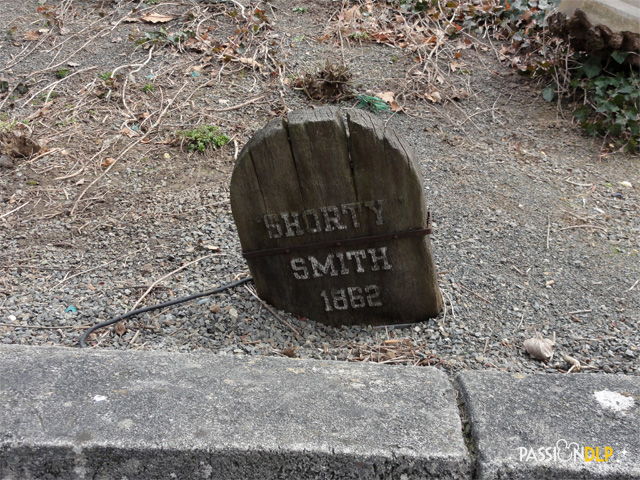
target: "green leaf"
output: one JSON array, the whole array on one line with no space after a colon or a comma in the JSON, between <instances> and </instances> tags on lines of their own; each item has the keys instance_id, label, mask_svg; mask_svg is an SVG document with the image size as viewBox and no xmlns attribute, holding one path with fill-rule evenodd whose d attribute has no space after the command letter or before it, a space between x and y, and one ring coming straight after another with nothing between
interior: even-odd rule
<instances>
[{"instance_id":1,"label":"green leaf","mask_svg":"<svg viewBox=\"0 0 640 480\"><path fill-rule=\"evenodd\" d=\"M554 86L547 86L542 92L542 96L547 102L551 102L554 98L555 94L555 90Z\"/></svg>"},{"instance_id":2,"label":"green leaf","mask_svg":"<svg viewBox=\"0 0 640 480\"><path fill-rule=\"evenodd\" d=\"M615 50L617 51L612 52L611 56L618 64L622 64L626 58L628 56L629 52L622 52Z\"/></svg>"},{"instance_id":3,"label":"green leaf","mask_svg":"<svg viewBox=\"0 0 640 480\"><path fill-rule=\"evenodd\" d=\"M598 57L590 56L584 64L583 64L582 68L586 76L590 79L595 77L600 74L601 70L602 70L600 60Z\"/></svg>"},{"instance_id":4,"label":"green leaf","mask_svg":"<svg viewBox=\"0 0 640 480\"><path fill-rule=\"evenodd\" d=\"M359 104L356 106L359 108L367 109L375 113L382 111L388 110L387 104L382 100L377 97L372 96L368 95L358 95Z\"/></svg>"},{"instance_id":5,"label":"green leaf","mask_svg":"<svg viewBox=\"0 0 640 480\"><path fill-rule=\"evenodd\" d=\"M632 93L637 90L636 89L637 87L632 86L634 85L627 84L618 89L618 92L621 94L628 94Z\"/></svg>"},{"instance_id":6,"label":"green leaf","mask_svg":"<svg viewBox=\"0 0 640 480\"><path fill-rule=\"evenodd\" d=\"M575 110L573 113L574 118L575 117L582 123L586 122L588 118L590 113L590 109L588 106L584 105Z\"/></svg>"}]
</instances>

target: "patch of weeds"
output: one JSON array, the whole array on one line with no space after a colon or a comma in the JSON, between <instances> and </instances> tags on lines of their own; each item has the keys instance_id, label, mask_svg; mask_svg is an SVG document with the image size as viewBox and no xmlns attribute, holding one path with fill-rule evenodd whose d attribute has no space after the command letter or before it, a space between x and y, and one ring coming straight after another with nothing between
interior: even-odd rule
<instances>
[{"instance_id":1,"label":"patch of weeds","mask_svg":"<svg viewBox=\"0 0 640 480\"><path fill-rule=\"evenodd\" d=\"M267 15L265 10L256 8L249 17L237 26L235 34L242 38L248 34L253 36L259 34L260 32L271 28ZM239 18L237 10L228 13L230 16L235 19Z\"/></svg>"},{"instance_id":2,"label":"patch of weeds","mask_svg":"<svg viewBox=\"0 0 640 480\"><path fill-rule=\"evenodd\" d=\"M307 12L307 8L305 7L296 7L291 10L295 13L303 14Z\"/></svg>"},{"instance_id":3,"label":"patch of weeds","mask_svg":"<svg viewBox=\"0 0 640 480\"><path fill-rule=\"evenodd\" d=\"M230 139L226 134L221 133L219 127L211 125L203 125L195 129L182 131L177 134L187 141L189 151L196 151L203 153L207 148L211 148L215 149L228 143Z\"/></svg>"},{"instance_id":4,"label":"patch of weeds","mask_svg":"<svg viewBox=\"0 0 640 480\"><path fill-rule=\"evenodd\" d=\"M38 184L38 182L34 180L30 180L25 183L29 186L37 186Z\"/></svg>"},{"instance_id":5,"label":"patch of weeds","mask_svg":"<svg viewBox=\"0 0 640 480\"><path fill-rule=\"evenodd\" d=\"M56 6L45 4L37 7L37 13L43 15L46 19L46 26L54 26L61 27L62 23L58 15Z\"/></svg>"},{"instance_id":6,"label":"patch of weeds","mask_svg":"<svg viewBox=\"0 0 640 480\"><path fill-rule=\"evenodd\" d=\"M640 149L640 125L638 115L640 108L640 82L636 73L629 67L624 68L622 64L626 56L615 51L610 57L617 63L608 68L603 66L600 58L592 55L588 57L575 72L570 84L571 91L582 99L582 104L573 111L573 115L588 135L605 137L605 141L610 141L609 148L624 148L630 153L638 153Z\"/></svg>"},{"instance_id":7,"label":"patch of weeds","mask_svg":"<svg viewBox=\"0 0 640 480\"><path fill-rule=\"evenodd\" d=\"M114 89L119 83L122 78L122 74L117 74L112 77L112 72L103 72L98 75L98 79L99 77L109 89Z\"/></svg>"},{"instance_id":8,"label":"patch of weeds","mask_svg":"<svg viewBox=\"0 0 640 480\"><path fill-rule=\"evenodd\" d=\"M70 70L68 69L61 69L57 71L55 75L58 79L61 79L67 76L70 72Z\"/></svg>"},{"instance_id":9,"label":"patch of weeds","mask_svg":"<svg viewBox=\"0 0 640 480\"><path fill-rule=\"evenodd\" d=\"M51 93L44 92L39 95L38 100L33 102L34 105L40 102L43 103L47 101L48 100L46 99L51 100L60 96L59 92L53 91L49 92Z\"/></svg>"},{"instance_id":10,"label":"patch of weeds","mask_svg":"<svg viewBox=\"0 0 640 480\"><path fill-rule=\"evenodd\" d=\"M350 87L352 75L348 67L341 64L333 64L327 59L324 66L320 66L313 72L306 72L295 79L293 84L295 89L303 91L310 99L325 102L336 102L347 99L352 98L353 94Z\"/></svg>"},{"instance_id":11,"label":"patch of weeds","mask_svg":"<svg viewBox=\"0 0 640 480\"><path fill-rule=\"evenodd\" d=\"M16 127L18 123L16 120L10 121L8 121L8 115L2 120L0 120L0 133L6 132L7 133L11 132ZM3 117L5 116L3 113Z\"/></svg>"},{"instance_id":12,"label":"patch of weeds","mask_svg":"<svg viewBox=\"0 0 640 480\"><path fill-rule=\"evenodd\" d=\"M381 111L385 111L389 108L387 104L381 99L377 97L368 95L357 95L358 102L357 108L366 109L373 112L377 114Z\"/></svg>"},{"instance_id":13,"label":"patch of weeds","mask_svg":"<svg viewBox=\"0 0 640 480\"><path fill-rule=\"evenodd\" d=\"M155 89L154 85L150 83L147 83L147 84L143 86L142 91L145 93L150 93L154 91Z\"/></svg>"},{"instance_id":14,"label":"patch of weeds","mask_svg":"<svg viewBox=\"0 0 640 480\"><path fill-rule=\"evenodd\" d=\"M29 85L23 83L19 83L16 87L15 90L18 94L23 95L27 94L29 90Z\"/></svg>"},{"instance_id":15,"label":"patch of weeds","mask_svg":"<svg viewBox=\"0 0 640 480\"><path fill-rule=\"evenodd\" d=\"M520 74L533 78L542 76L546 84L541 93L544 100L551 102L561 97L558 105L562 108L566 107L567 101L576 102L578 106L571 106L572 113L587 135L604 137L604 150L624 149L631 153L640 153L640 126L638 114L640 109L640 84L637 72L624 62L629 52L614 51L607 54L578 52L567 40L552 35L560 31L554 25L555 19L551 17L551 28L547 29L548 15L559 5L559 0L495 0L482 3L473 3L466 0L449 0L445 3L434 0L391 0L389 3L406 12L426 16L435 21L446 20L455 30L448 29L446 33L453 38L462 30L506 42L499 52L502 59L510 61Z\"/></svg>"},{"instance_id":16,"label":"patch of weeds","mask_svg":"<svg viewBox=\"0 0 640 480\"><path fill-rule=\"evenodd\" d=\"M17 30L17 27L12 27L8 29L5 35L5 41L11 42L11 40L12 42L14 37L13 37Z\"/></svg>"},{"instance_id":17,"label":"patch of weeds","mask_svg":"<svg viewBox=\"0 0 640 480\"><path fill-rule=\"evenodd\" d=\"M156 5L160 3L160 0L145 0L145 2L144 3L151 6Z\"/></svg>"},{"instance_id":18,"label":"patch of weeds","mask_svg":"<svg viewBox=\"0 0 640 480\"><path fill-rule=\"evenodd\" d=\"M78 119L76 118L68 118L61 121L57 122L56 121L56 126L59 127L65 127L74 124L78 122Z\"/></svg>"},{"instance_id":19,"label":"patch of weeds","mask_svg":"<svg viewBox=\"0 0 640 480\"><path fill-rule=\"evenodd\" d=\"M356 31L352 33L347 36L355 40L362 40L364 41L369 40L370 37L366 31Z\"/></svg>"}]
</instances>

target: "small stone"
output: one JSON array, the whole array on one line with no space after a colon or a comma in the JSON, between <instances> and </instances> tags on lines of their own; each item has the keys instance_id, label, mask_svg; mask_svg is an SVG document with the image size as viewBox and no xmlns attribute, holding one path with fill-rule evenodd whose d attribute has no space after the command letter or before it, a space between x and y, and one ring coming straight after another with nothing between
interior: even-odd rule
<instances>
[{"instance_id":1,"label":"small stone","mask_svg":"<svg viewBox=\"0 0 640 480\"><path fill-rule=\"evenodd\" d=\"M625 356L629 357L630 358L635 358L635 354L634 353L631 349L627 349L625 352Z\"/></svg>"},{"instance_id":2,"label":"small stone","mask_svg":"<svg viewBox=\"0 0 640 480\"><path fill-rule=\"evenodd\" d=\"M221 308L219 304L214 304L210 306L209 310L213 313L219 313L221 312Z\"/></svg>"},{"instance_id":3,"label":"small stone","mask_svg":"<svg viewBox=\"0 0 640 480\"><path fill-rule=\"evenodd\" d=\"M14 165L11 157L4 154L0 156L0 168L12 168Z\"/></svg>"}]
</instances>

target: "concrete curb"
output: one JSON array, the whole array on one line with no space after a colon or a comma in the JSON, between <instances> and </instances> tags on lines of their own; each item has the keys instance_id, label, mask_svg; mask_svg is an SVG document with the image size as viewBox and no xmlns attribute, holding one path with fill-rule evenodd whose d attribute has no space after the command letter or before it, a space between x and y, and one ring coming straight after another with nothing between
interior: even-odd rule
<instances>
[{"instance_id":1,"label":"concrete curb","mask_svg":"<svg viewBox=\"0 0 640 480\"><path fill-rule=\"evenodd\" d=\"M524 375L495 372L466 371L455 377L463 412L459 412L455 391L446 375L435 369L266 357L230 357L205 354L182 354L10 346L0 346L0 480L46 479L377 479L640 479L640 378L609 375ZM469 454L462 435L460 414L470 428ZM583 461L587 446L602 461Z\"/></svg>"},{"instance_id":2,"label":"concrete curb","mask_svg":"<svg viewBox=\"0 0 640 480\"><path fill-rule=\"evenodd\" d=\"M471 429L473 444L477 453L477 467L476 476L478 480L505 478L513 480L546 479L568 480L577 479L640 479L640 377L586 374L576 375L526 375L489 371L466 371L455 377Z\"/></svg>"},{"instance_id":3,"label":"concrete curb","mask_svg":"<svg viewBox=\"0 0 640 480\"><path fill-rule=\"evenodd\" d=\"M454 391L445 374L433 368L396 368L373 364L359 364L266 357L233 357L155 352L130 352L3 346L0 353L0 479L60 478L65 479L155 478L180 479L407 479L411 478L456 479L470 478L472 465L461 435L461 425Z\"/></svg>"}]
</instances>

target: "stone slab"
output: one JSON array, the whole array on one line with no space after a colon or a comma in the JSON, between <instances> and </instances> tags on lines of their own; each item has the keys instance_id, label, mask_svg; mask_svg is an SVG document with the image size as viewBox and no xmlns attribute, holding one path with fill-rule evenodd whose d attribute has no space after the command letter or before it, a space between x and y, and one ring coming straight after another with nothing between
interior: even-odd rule
<instances>
[{"instance_id":1,"label":"stone slab","mask_svg":"<svg viewBox=\"0 0 640 480\"><path fill-rule=\"evenodd\" d=\"M640 34L640 3L636 0L562 0L557 10L563 13L570 18L578 7L585 12L590 22L594 25L605 25L610 28L613 32L620 32L625 31Z\"/></svg>"},{"instance_id":2,"label":"stone slab","mask_svg":"<svg viewBox=\"0 0 640 480\"><path fill-rule=\"evenodd\" d=\"M477 478L481 480L496 479L525 480L622 479L640 479L640 377L589 374L525 375L500 372L468 372L460 373L456 378L468 419L477 456ZM585 461L585 449L588 458L595 457L590 462ZM596 446L599 460L595 458Z\"/></svg>"},{"instance_id":3,"label":"stone slab","mask_svg":"<svg viewBox=\"0 0 640 480\"><path fill-rule=\"evenodd\" d=\"M165 479L470 479L472 466L464 443L454 390L445 375L436 369L277 358L240 357L154 352L132 352L13 346L1 346L0 351L0 476L1 480L146 478Z\"/></svg>"}]
</instances>

